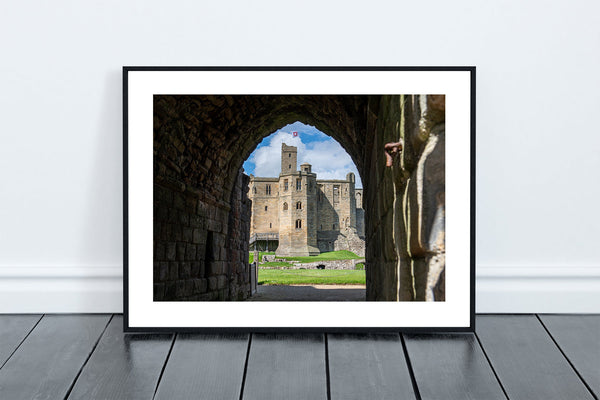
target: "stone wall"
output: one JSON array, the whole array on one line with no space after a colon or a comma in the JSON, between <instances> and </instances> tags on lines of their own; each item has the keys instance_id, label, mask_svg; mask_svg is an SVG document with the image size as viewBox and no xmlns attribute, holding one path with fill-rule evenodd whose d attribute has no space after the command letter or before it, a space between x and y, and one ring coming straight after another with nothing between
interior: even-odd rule
<instances>
[{"instance_id":1,"label":"stone wall","mask_svg":"<svg viewBox=\"0 0 600 400\"><path fill-rule=\"evenodd\" d=\"M363 195L364 197L363 189L355 189L355 195L356 217L356 227L357 233L360 237L364 239L365 235L365 221L363 205Z\"/></svg>"},{"instance_id":2,"label":"stone wall","mask_svg":"<svg viewBox=\"0 0 600 400\"><path fill-rule=\"evenodd\" d=\"M250 235L257 233L278 233L280 221L279 220L279 180L276 178L252 178L250 182L249 191L249 197L252 201L252 211ZM270 188L270 194L267 190L267 184Z\"/></svg>"},{"instance_id":3,"label":"stone wall","mask_svg":"<svg viewBox=\"0 0 600 400\"><path fill-rule=\"evenodd\" d=\"M239 167L231 176L221 176L221 186L205 185L209 177L204 175L201 179L190 179L190 174L183 174L184 170L205 171L214 164L219 166L220 158L216 154L212 157L191 157L190 152L199 150L200 144L189 131L183 128L185 118L178 114L170 115L173 98L166 96L155 99L154 142L155 146L154 169L154 301L174 301L243 300L250 296L250 278L248 260L248 248L251 207L247 194L249 180ZM229 182L230 190L225 192L226 182Z\"/></svg>"},{"instance_id":4,"label":"stone wall","mask_svg":"<svg viewBox=\"0 0 600 400\"><path fill-rule=\"evenodd\" d=\"M355 229L351 228L347 228L340 231L321 231L317 232L317 241L320 251L323 252L345 250L351 251L359 256L364 257L365 255L365 243L364 239L359 237Z\"/></svg>"},{"instance_id":5,"label":"stone wall","mask_svg":"<svg viewBox=\"0 0 600 400\"><path fill-rule=\"evenodd\" d=\"M154 184L154 301L191 300L225 300L235 298L246 298L249 275L246 268L247 254L244 260L239 250L239 243L249 240L249 220L250 210L246 195L242 190L242 185L247 183L247 178L240 173L233 194L234 198L231 205L213 204L201 200L195 190L182 186L164 185L165 181Z\"/></svg>"},{"instance_id":6,"label":"stone wall","mask_svg":"<svg viewBox=\"0 0 600 400\"><path fill-rule=\"evenodd\" d=\"M367 299L372 300L392 300L443 301L445 297L445 134L445 97L441 95L371 97L369 104L368 133L371 164L365 186L367 254ZM392 167L386 167L384 144L403 141L403 149L399 156L394 156ZM395 287L385 282L397 282Z\"/></svg>"},{"instance_id":7,"label":"stone wall","mask_svg":"<svg viewBox=\"0 0 600 400\"><path fill-rule=\"evenodd\" d=\"M289 267L274 267L271 269L325 269L348 270L355 270L357 264L361 263L365 264L365 259L356 259L352 260L332 260L322 261L307 263L293 263L293 266ZM272 261L276 261L280 260L275 257L276 256L272 256L266 260ZM281 261L286 261L282 259Z\"/></svg>"}]
</instances>

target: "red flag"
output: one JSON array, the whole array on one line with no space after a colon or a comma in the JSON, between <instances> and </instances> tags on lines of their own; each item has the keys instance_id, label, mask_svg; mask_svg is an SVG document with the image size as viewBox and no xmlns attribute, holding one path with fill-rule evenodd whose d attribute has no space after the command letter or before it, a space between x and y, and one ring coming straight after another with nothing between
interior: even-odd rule
<instances>
[{"instance_id":1,"label":"red flag","mask_svg":"<svg viewBox=\"0 0 600 400\"><path fill-rule=\"evenodd\" d=\"M292 131L293 137L297 137L298 136L298 132L297 131L293 131L293 133Z\"/></svg>"}]
</instances>

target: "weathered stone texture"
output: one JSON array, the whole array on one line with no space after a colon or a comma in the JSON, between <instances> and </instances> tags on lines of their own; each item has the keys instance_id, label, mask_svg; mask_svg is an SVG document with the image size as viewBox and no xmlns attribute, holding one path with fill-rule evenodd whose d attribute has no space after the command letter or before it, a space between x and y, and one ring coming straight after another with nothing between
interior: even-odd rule
<instances>
[{"instance_id":1,"label":"weathered stone texture","mask_svg":"<svg viewBox=\"0 0 600 400\"><path fill-rule=\"evenodd\" d=\"M250 292L247 260L251 205L246 192L247 182L241 172L242 163L264 137L281 127L299 120L314 126L340 142L354 161L363 179L364 234L366 242L367 299L372 300L445 300L445 200L444 195L445 99L442 95L330 96L187 96L155 95L154 101L154 264L154 300L233 300L246 298ZM384 144L403 140L404 150L396 157L391 168L385 166ZM316 226L320 221L309 222Z\"/></svg>"},{"instance_id":2,"label":"weathered stone texture","mask_svg":"<svg viewBox=\"0 0 600 400\"><path fill-rule=\"evenodd\" d=\"M367 223L367 257L368 263L367 280L373 289L366 292L369 299L440 301L445 299L445 129L445 96L383 96L377 103L370 103L371 117L369 124L373 131L374 148L382 149L385 143L402 141L404 145L403 152L395 158L392 168L386 168L384 154L373 152L371 174L368 180L370 184L376 182L378 187L374 192L370 186L366 191L369 203L376 208L367 214L376 219ZM380 281L397 280L396 290L389 287L381 288L377 286ZM391 232L393 237L391 241L384 236ZM395 269L388 264L396 259ZM371 265L373 258L378 259L376 266ZM383 244L382 248L378 250L378 242Z\"/></svg>"}]
</instances>

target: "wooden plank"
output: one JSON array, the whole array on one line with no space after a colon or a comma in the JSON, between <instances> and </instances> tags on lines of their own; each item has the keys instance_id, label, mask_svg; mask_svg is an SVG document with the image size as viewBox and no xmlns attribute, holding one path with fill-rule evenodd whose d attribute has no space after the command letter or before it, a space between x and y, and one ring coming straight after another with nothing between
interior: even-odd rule
<instances>
[{"instance_id":1,"label":"wooden plank","mask_svg":"<svg viewBox=\"0 0 600 400\"><path fill-rule=\"evenodd\" d=\"M79 372L89 356L110 319L110 315L52 315L43 317L36 327L0 371L0 398L13 400L26 399L61 399L65 397Z\"/></svg>"},{"instance_id":2,"label":"wooden plank","mask_svg":"<svg viewBox=\"0 0 600 400\"><path fill-rule=\"evenodd\" d=\"M42 315L0 315L0 366L1 368L33 328L40 319Z\"/></svg>"},{"instance_id":3,"label":"wooden plank","mask_svg":"<svg viewBox=\"0 0 600 400\"><path fill-rule=\"evenodd\" d=\"M327 385L324 334L253 334L249 356L243 395L244 400L258 400L281 399L292 400L297 399L306 400L327 399Z\"/></svg>"},{"instance_id":4,"label":"wooden plank","mask_svg":"<svg viewBox=\"0 0 600 400\"><path fill-rule=\"evenodd\" d=\"M156 399L176 400L199 399L239 399L247 353L249 334L219 334L211 335L189 334L179 334L176 339L156 394Z\"/></svg>"},{"instance_id":5,"label":"wooden plank","mask_svg":"<svg viewBox=\"0 0 600 400\"><path fill-rule=\"evenodd\" d=\"M477 316L476 332L487 355L499 379L509 398L513 399L593 399L591 394L561 353L536 317L531 315L498 316Z\"/></svg>"},{"instance_id":6,"label":"wooden plank","mask_svg":"<svg viewBox=\"0 0 600 400\"><path fill-rule=\"evenodd\" d=\"M490 400L506 398L474 334L413 334L404 336L408 355L422 400L435 399L483 399Z\"/></svg>"},{"instance_id":7,"label":"wooden plank","mask_svg":"<svg viewBox=\"0 0 600 400\"><path fill-rule=\"evenodd\" d=\"M598 397L600 397L600 315L539 315L540 319L556 342L592 392Z\"/></svg>"},{"instance_id":8,"label":"wooden plank","mask_svg":"<svg viewBox=\"0 0 600 400\"><path fill-rule=\"evenodd\" d=\"M416 399L408 367L405 359L402 345L399 335L391 333L387 334L331 334L327 335L328 343L328 351L331 400L344 399L355 399L359 400L370 399Z\"/></svg>"},{"instance_id":9,"label":"wooden plank","mask_svg":"<svg viewBox=\"0 0 600 400\"><path fill-rule=\"evenodd\" d=\"M115 316L109 325L77 381L68 399L72 400L79 399L126 399L130 400L141 399L151 399L155 391L168 354L172 343L173 335L167 334L153 334L145 335L123 334L123 316Z\"/></svg>"}]
</instances>

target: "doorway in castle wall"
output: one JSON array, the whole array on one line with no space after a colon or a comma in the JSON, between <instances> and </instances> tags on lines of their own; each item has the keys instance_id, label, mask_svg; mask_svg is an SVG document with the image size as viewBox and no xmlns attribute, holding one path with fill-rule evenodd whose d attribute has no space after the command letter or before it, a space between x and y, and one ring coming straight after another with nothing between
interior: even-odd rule
<instances>
[{"instance_id":1,"label":"doorway in castle wall","mask_svg":"<svg viewBox=\"0 0 600 400\"><path fill-rule=\"evenodd\" d=\"M249 176L248 197L251 201L251 209L248 257L256 287L250 301L362 301L366 300L365 279L365 214L363 206L363 191L361 178L352 159L338 142L313 126L297 121L282 127L263 139L243 164L244 173Z\"/></svg>"}]
</instances>

